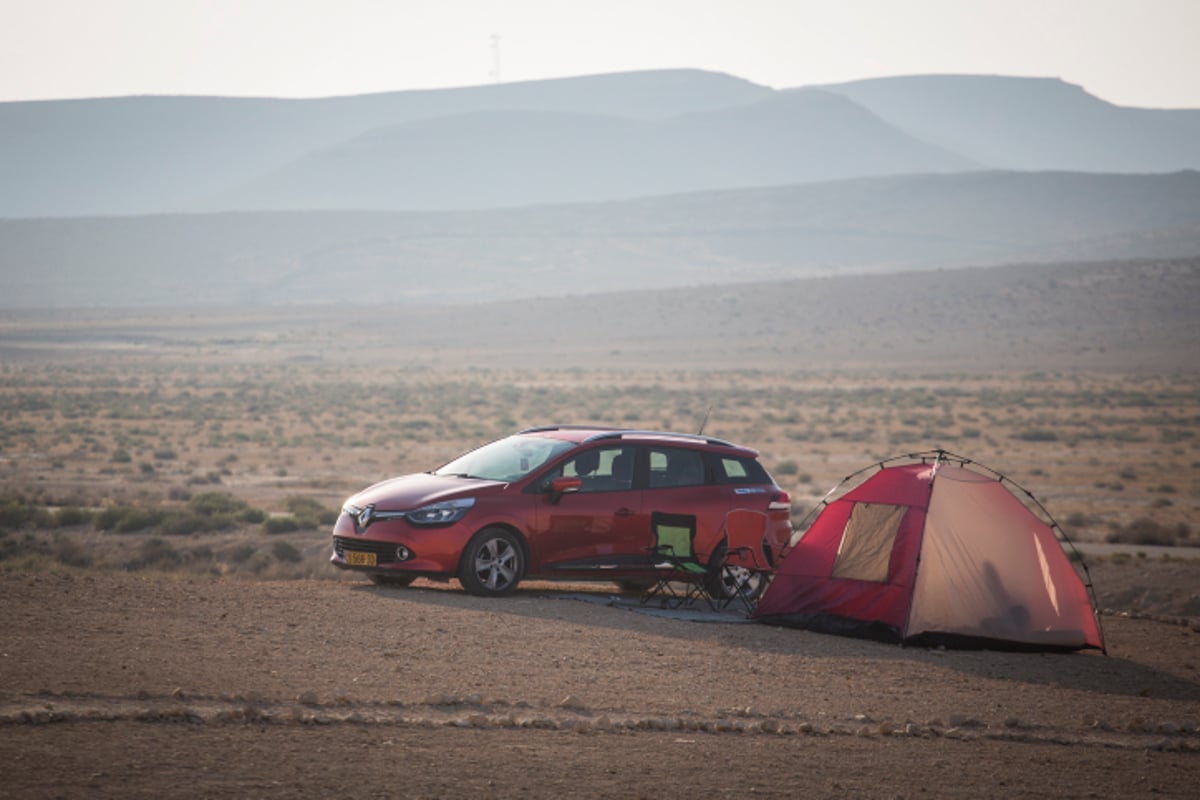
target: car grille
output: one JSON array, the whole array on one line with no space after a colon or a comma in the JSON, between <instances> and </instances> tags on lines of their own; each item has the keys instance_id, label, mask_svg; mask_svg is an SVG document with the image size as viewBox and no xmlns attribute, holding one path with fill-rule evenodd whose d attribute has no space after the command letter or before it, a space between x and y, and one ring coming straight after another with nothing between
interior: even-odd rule
<instances>
[{"instance_id":1,"label":"car grille","mask_svg":"<svg viewBox=\"0 0 1200 800\"><path fill-rule=\"evenodd\" d=\"M366 552L372 552L376 554L376 564L382 564L396 563L396 552L397 545L393 543L358 539L351 539L344 537L334 537L334 550L338 557L345 558L345 551Z\"/></svg>"}]
</instances>

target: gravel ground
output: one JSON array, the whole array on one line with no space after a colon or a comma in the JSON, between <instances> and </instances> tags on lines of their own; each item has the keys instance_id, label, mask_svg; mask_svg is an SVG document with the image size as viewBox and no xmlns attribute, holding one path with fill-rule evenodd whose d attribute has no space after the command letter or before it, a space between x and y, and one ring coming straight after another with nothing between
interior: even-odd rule
<instances>
[{"instance_id":1,"label":"gravel ground","mask_svg":"<svg viewBox=\"0 0 1200 800\"><path fill-rule=\"evenodd\" d=\"M0 575L0 797L318 797L639 797L731 795L845 797L1193 797L1200 778L1200 635L1193 625L1113 614L1103 618L1110 655L925 650L749 624L700 623L648 616L604 604L612 585L589 587L531 584L502 601L472 598L450 585L419 583L404 591L345 581L261 582L158 575ZM1153 580L1152 565L1141 565L1138 580ZM1195 585L1195 566L1179 578ZM588 591L598 603L571 599Z\"/></svg>"}]
</instances>

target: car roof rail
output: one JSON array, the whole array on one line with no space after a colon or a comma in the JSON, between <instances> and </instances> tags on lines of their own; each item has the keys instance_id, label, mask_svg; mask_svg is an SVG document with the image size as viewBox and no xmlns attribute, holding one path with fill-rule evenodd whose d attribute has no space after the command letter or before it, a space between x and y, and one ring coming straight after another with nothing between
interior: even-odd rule
<instances>
[{"instance_id":1,"label":"car roof rail","mask_svg":"<svg viewBox=\"0 0 1200 800\"><path fill-rule=\"evenodd\" d=\"M739 446L726 440L695 434L648 430L626 429L617 429L599 433L589 437L584 441L590 441L614 438L623 438L627 436L642 436L668 438L703 443L715 446L721 446L733 448L738 448Z\"/></svg>"},{"instance_id":2,"label":"car roof rail","mask_svg":"<svg viewBox=\"0 0 1200 800\"><path fill-rule=\"evenodd\" d=\"M741 449L739 445L718 438L686 433L637 429L614 428L606 425L592 424L555 424L528 428L520 431L516 435L562 430L594 430L598 432L584 439L585 442L607 439L616 439L628 436L641 436L667 438L704 443L714 446L720 446Z\"/></svg>"},{"instance_id":3,"label":"car roof rail","mask_svg":"<svg viewBox=\"0 0 1200 800\"><path fill-rule=\"evenodd\" d=\"M538 426L524 429L518 432L517 435L543 432L559 430L586 430L609 431L617 430L608 425L592 424L550 424L552 425Z\"/></svg>"}]
</instances>

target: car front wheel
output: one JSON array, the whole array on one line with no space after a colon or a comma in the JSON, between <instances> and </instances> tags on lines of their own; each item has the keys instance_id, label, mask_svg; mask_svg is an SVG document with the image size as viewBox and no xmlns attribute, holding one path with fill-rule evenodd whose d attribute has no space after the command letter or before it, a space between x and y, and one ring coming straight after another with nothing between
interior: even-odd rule
<instances>
[{"instance_id":1,"label":"car front wheel","mask_svg":"<svg viewBox=\"0 0 1200 800\"><path fill-rule=\"evenodd\" d=\"M513 593L524 575L525 559L521 544L514 534L501 528L486 528L474 536L465 548L460 568L459 577L464 589L470 594L482 596L501 596Z\"/></svg>"}]
</instances>

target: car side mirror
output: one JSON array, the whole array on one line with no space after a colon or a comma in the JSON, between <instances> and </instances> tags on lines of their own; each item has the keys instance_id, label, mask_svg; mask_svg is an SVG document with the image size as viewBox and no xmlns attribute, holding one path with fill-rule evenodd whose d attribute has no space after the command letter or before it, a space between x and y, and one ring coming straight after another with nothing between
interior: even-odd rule
<instances>
[{"instance_id":1,"label":"car side mirror","mask_svg":"<svg viewBox=\"0 0 1200 800\"><path fill-rule=\"evenodd\" d=\"M577 477L557 477L549 481L545 486L545 491L548 493L551 504L557 504L564 494L579 492L582 487L582 480Z\"/></svg>"}]
</instances>

